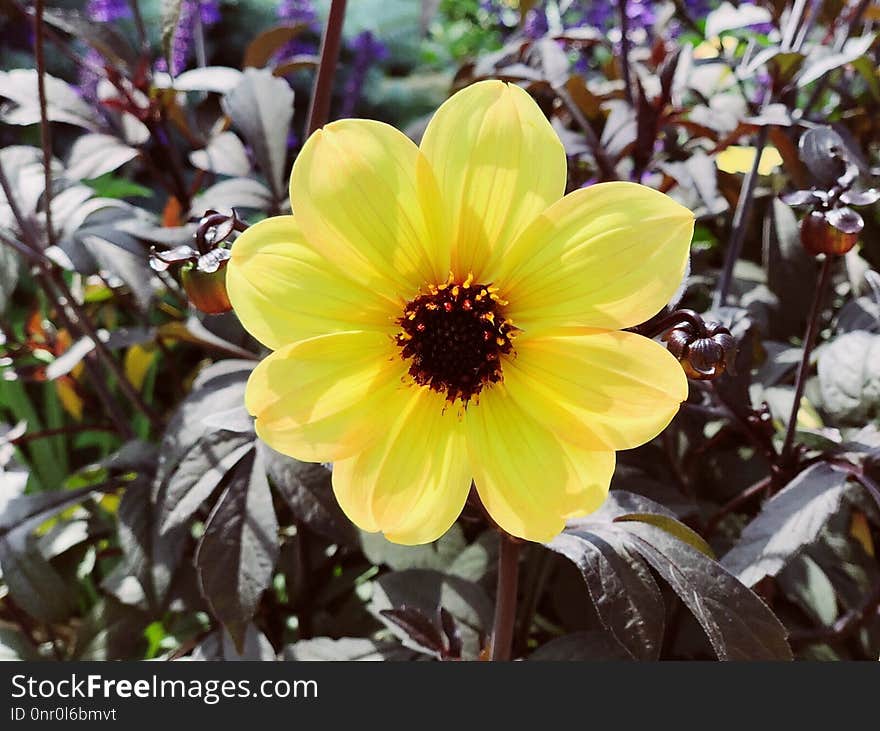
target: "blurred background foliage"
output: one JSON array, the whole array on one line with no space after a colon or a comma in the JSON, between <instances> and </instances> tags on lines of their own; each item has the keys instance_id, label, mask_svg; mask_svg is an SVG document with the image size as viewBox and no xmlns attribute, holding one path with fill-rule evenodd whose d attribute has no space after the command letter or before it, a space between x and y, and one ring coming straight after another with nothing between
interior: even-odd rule
<instances>
[{"instance_id":1,"label":"blurred background foliage","mask_svg":"<svg viewBox=\"0 0 880 731\"><path fill-rule=\"evenodd\" d=\"M302 143L327 1L140 1L141 23L120 0L48 3L44 27L47 105L38 103L32 3L0 2L0 331L0 656L9 658L394 659L479 657L491 628L497 540L477 504L435 545L406 549L354 530L332 500L329 468L288 459L262 445L242 404L244 382L262 350L224 308L223 266L238 229L288 209L286 177ZM877 659L880 654L880 575L875 548L880 532L880 292L877 191L880 108L876 4L859 0L722 2L699 0L611 3L509 0L349 0L330 116L381 118L418 139L433 110L455 90L481 78L500 78L524 85L549 117L567 148L570 190L606 179L632 179L670 193L698 215L691 266L679 300L640 330L650 336L677 334L689 348L699 333L668 312L687 307L734 336L737 352L704 381L686 350L678 352L692 376L691 396L672 425L651 444L621 455L608 505L546 546L524 550L515 646L518 658ZM46 195L41 116L51 126L50 195ZM814 236L804 240L800 220L815 213Z\"/></svg>"}]
</instances>

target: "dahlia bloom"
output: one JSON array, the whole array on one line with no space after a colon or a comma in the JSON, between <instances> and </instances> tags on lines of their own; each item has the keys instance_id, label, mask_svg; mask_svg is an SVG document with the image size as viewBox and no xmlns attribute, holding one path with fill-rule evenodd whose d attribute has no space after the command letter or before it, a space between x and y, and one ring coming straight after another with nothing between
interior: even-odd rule
<instances>
[{"instance_id":1,"label":"dahlia bloom","mask_svg":"<svg viewBox=\"0 0 880 731\"><path fill-rule=\"evenodd\" d=\"M658 343L622 329L647 321L671 299L685 273L693 227L692 213L658 191L628 182L600 184L565 195L566 155L557 135L530 95L515 85L489 80L465 88L441 106L429 124L420 147L389 125L367 120L340 120L310 136L293 166L290 190L294 215L269 218L249 228L234 244L226 278L230 299L244 326L273 352L256 367L249 380L245 400L260 437L277 450L305 461L333 462L333 487L340 505L354 523L404 545L430 542L444 533L459 516L473 482L488 513L508 533L528 540L547 541L562 529L566 519L595 511L606 498L617 450L633 448L653 438L669 423L688 391L680 363Z\"/></svg>"}]
</instances>

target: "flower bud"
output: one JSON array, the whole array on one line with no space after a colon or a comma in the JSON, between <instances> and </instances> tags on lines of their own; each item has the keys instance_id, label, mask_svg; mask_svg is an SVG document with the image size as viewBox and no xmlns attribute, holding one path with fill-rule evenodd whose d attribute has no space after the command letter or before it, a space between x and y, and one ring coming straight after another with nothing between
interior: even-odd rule
<instances>
[{"instance_id":1,"label":"flower bud","mask_svg":"<svg viewBox=\"0 0 880 731\"><path fill-rule=\"evenodd\" d=\"M206 314L220 314L231 310L232 306L228 297L226 286L226 268L227 260L223 260L218 268L213 271L205 271L196 265L187 265L181 269L181 282L192 305Z\"/></svg>"},{"instance_id":2,"label":"flower bud","mask_svg":"<svg viewBox=\"0 0 880 731\"><path fill-rule=\"evenodd\" d=\"M709 322L702 328L697 328L692 322L682 322L664 334L662 338L667 344L667 348L679 361L688 377L697 380L713 380L726 372L733 372L733 364L736 353L736 342L727 328L716 322Z\"/></svg>"},{"instance_id":3,"label":"flower bud","mask_svg":"<svg viewBox=\"0 0 880 731\"><path fill-rule=\"evenodd\" d=\"M860 232L863 224L859 215L850 209L844 209L852 216L842 215L833 215L842 209L838 209L827 212L812 211L803 218L800 225L800 236L803 247L811 254L843 255L852 249L858 241Z\"/></svg>"}]
</instances>

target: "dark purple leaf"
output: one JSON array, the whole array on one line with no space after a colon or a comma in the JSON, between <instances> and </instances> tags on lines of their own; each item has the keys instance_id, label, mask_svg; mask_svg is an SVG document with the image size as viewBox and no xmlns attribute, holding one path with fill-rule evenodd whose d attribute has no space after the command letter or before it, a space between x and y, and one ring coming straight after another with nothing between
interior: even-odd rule
<instances>
[{"instance_id":1,"label":"dark purple leaf","mask_svg":"<svg viewBox=\"0 0 880 731\"><path fill-rule=\"evenodd\" d=\"M846 207L841 208L834 208L824 213L825 220L836 229L846 234L858 234L864 229L864 222L861 215L855 211Z\"/></svg>"},{"instance_id":2,"label":"dark purple leaf","mask_svg":"<svg viewBox=\"0 0 880 731\"><path fill-rule=\"evenodd\" d=\"M209 517L195 556L201 590L213 613L225 626L240 652L244 642L246 629L256 610L261 596L270 583L279 552L278 527L264 466L254 450L251 456L240 461L230 476L226 489Z\"/></svg>"},{"instance_id":3,"label":"dark purple leaf","mask_svg":"<svg viewBox=\"0 0 880 731\"><path fill-rule=\"evenodd\" d=\"M844 141L831 127L818 127L807 131L802 136L799 142L800 157L815 178L817 183L822 187L829 188L846 172L846 150Z\"/></svg>"},{"instance_id":4,"label":"dark purple leaf","mask_svg":"<svg viewBox=\"0 0 880 731\"><path fill-rule=\"evenodd\" d=\"M872 205L880 199L880 189L875 188L871 188L860 191L847 191L842 194L840 200L847 205L856 206L865 206Z\"/></svg>"},{"instance_id":5,"label":"dark purple leaf","mask_svg":"<svg viewBox=\"0 0 880 731\"><path fill-rule=\"evenodd\" d=\"M445 646L441 632L434 622L422 613L419 609L405 606L401 608L381 610L380 614L403 630L411 640L422 648L438 655L438 657L442 657L445 651Z\"/></svg>"},{"instance_id":6,"label":"dark purple leaf","mask_svg":"<svg viewBox=\"0 0 880 731\"><path fill-rule=\"evenodd\" d=\"M782 195L780 198L785 204L795 207L808 205L817 202L817 199L813 191L809 190L800 190Z\"/></svg>"}]
</instances>

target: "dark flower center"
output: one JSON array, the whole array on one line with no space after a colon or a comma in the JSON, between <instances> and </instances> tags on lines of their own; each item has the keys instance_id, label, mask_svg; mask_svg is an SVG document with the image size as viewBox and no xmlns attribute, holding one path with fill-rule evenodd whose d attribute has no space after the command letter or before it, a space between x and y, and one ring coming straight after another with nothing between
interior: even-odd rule
<instances>
[{"instance_id":1,"label":"dark flower center","mask_svg":"<svg viewBox=\"0 0 880 731\"><path fill-rule=\"evenodd\" d=\"M420 294L406 305L403 316L397 321L402 330L395 338L404 359L410 361L409 373L418 384L444 394L450 404L459 398L465 405L488 384L500 382L502 378L501 356L513 353L512 342L516 329L503 315L502 308L506 303L498 297L496 287L474 283L472 276L457 284L451 276L447 282L429 287L427 293Z\"/></svg>"}]
</instances>

